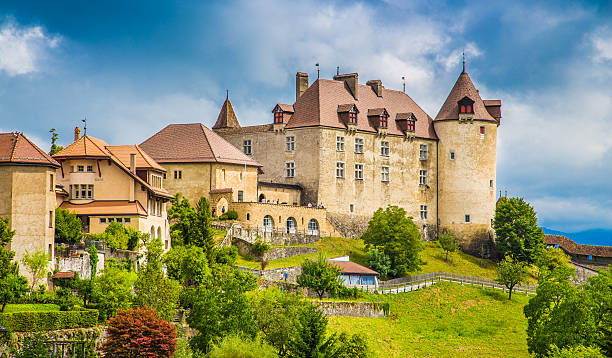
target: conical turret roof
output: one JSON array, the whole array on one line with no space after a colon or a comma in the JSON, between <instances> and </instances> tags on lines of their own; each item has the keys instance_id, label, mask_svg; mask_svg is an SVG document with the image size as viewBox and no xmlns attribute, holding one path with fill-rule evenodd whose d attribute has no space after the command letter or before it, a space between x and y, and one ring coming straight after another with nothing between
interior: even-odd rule
<instances>
[{"instance_id":1,"label":"conical turret roof","mask_svg":"<svg viewBox=\"0 0 612 358\"><path fill-rule=\"evenodd\" d=\"M216 122L212 128L214 129L227 128L239 128L241 127L239 123L236 115L234 111L228 95L227 95L224 103L219 114Z\"/></svg>"},{"instance_id":2,"label":"conical turret roof","mask_svg":"<svg viewBox=\"0 0 612 358\"><path fill-rule=\"evenodd\" d=\"M467 97L473 101L474 119L487 120L496 121L487 110L483 101L480 96L478 91L474 86L469 76L466 72L462 72L456 82L436 117L435 120L459 119L459 107L458 102L465 97Z\"/></svg>"}]
</instances>

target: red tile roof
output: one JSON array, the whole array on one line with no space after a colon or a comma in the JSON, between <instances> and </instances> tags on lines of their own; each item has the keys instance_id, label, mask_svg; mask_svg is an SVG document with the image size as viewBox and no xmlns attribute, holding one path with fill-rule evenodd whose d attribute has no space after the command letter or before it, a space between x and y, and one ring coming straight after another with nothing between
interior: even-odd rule
<instances>
[{"instance_id":1,"label":"red tile roof","mask_svg":"<svg viewBox=\"0 0 612 358\"><path fill-rule=\"evenodd\" d=\"M105 148L109 145L107 143L100 139L88 136L82 136L53 156L54 158L59 159L81 157L96 158L106 158L111 157Z\"/></svg>"},{"instance_id":2,"label":"red tile roof","mask_svg":"<svg viewBox=\"0 0 612 358\"><path fill-rule=\"evenodd\" d=\"M275 110L277 106L278 107L282 110L281 111L290 113L294 113L294 109L292 105L284 104L277 104L274 108Z\"/></svg>"},{"instance_id":3,"label":"red tile roof","mask_svg":"<svg viewBox=\"0 0 612 358\"><path fill-rule=\"evenodd\" d=\"M0 133L0 163L31 164L35 164L45 166L49 166L55 168L59 168L59 163L32 142L23 134L15 132L16 133Z\"/></svg>"},{"instance_id":4,"label":"red tile roof","mask_svg":"<svg viewBox=\"0 0 612 358\"><path fill-rule=\"evenodd\" d=\"M366 267L350 261L343 261L327 260L336 266L340 269L343 274L349 274L351 273L367 275L379 275L379 273Z\"/></svg>"},{"instance_id":5,"label":"red tile roof","mask_svg":"<svg viewBox=\"0 0 612 358\"><path fill-rule=\"evenodd\" d=\"M247 165L261 167L261 165L228 142L220 136L200 123L193 123L189 124L173 124L169 125L139 145L150 155L150 156L160 163L212 162Z\"/></svg>"},{"instance_id":6,"label":"red tile roof","mask_svg":"<svg viewBox=\"0 0 612 358\"><path fill-rule=\"evenodd\" d=\"M68 210L79 215L98 215L102 216L109 215L137 215L146 216L147 212L141 204L137 201L132 202L125 200L112 200L108 201L93 201L89 203L79 204L71 203L66 201L61 204L60 208Z\"/></svg>"},{"instance_id":7,"label":"red tile roof","mask_svg":"<svg viewBox=\"0 0 612 358\"><path fill-rule=\"evenodd\" d=\"M565 251L572 254L589 255L601 257L612 257L612 246L605 246L587 245L579 244L568 238L564 236L558 235L545 235L545 241L547 245L558 245Z\"/></svg>"},{"instance_id":8,"label":"red tile roof","mask_svg":"<svg viewBox=\"0 0 612 358\"><path fill-rule=\"evenodd\" d=\"M226 99L222 106L221 110L216 121L216 122L212 128L214 129L225 128L241 128L236 115L233 108L228 96Z\"/></svg>"},{"instance_id":9,"label":"red tile roof","mask_svg":"<svg viewBox=\"0 0 612 358\"><path fill-rule=\"evenodd\" d=\"M496 121L487 110L483 101L467 73L463 72L460 75L435 119L436 120L459 119L459 109L458 102L465 97L469 98L473 101L474 119Z\"/></svg>"},{"instance_id":10,"label":"red tile roof","mask_svg":"<svg viewBox=\"0 0 612 358\"><path fill-rule=\"evenodd\" d=\"M137 145L118 145L114 146L106 146L106 149L112 153L125 167L130 167L130 154L136 154L135 159L135 164L136 168L152 169L164 172L167 170L161 166L154 160L143 150Z\"/></svg>"},{"instance_id":11,"label":"red tile roof","mask_svg":"<svg viewBox=\"0 0 612 358\"><path fill-rule=\"evenodd\" d=\"M286 128L295 128L311 126L323 126L335 128L347 128L338 114L340 104L343 110L346 104L354 104L359 112L356 129L371 132L376 132L376 127L368 120L367 115L371 109L386 109L389 115L388 134L397 135L404 135L400 126L394 120L397 113L405 113L412 112L417 119L415 135L422 138L437 139L431 117L406 94L400 91L383 88L381 97L377 96L370 86L359 84L359 97L356 101L351 92L345 85L344 81L324 79L318 79L298 98L294 104L295 113L288 122Z\"/></svg>"}]
</instances>

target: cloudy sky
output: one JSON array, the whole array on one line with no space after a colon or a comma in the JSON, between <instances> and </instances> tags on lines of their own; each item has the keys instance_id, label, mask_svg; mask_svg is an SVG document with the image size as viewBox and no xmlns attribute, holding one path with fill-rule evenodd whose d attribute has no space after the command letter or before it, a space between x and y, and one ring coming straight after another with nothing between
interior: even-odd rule
<instances>
[{"instance_id":1,"label":"cloudy sky","mask_svg":"<svg viewBox=\"0 0 612 358\"><path fill-rule=\"evenodd\" d=\"M535 206L542 225L564 231L612 227L612 166L607 159L612 150L612 7L608 2L596 3L512 1L406 1L360 2L256 0L208 2L196 1L109 1L97 2L71 1L5 1L0 2L0 131L21 130L42 146L48 147L49 128L57 128L63 145L70 141L74 126L87 116L89 134L113 144L139 143L169 123L199 121L211 127L228 90L240 121L244 124L269 123L273 104L294 102L294 72L305 71L316 77L315 63L321 63L321 77L331 77L339 65L342 72L359 72L361 80L381 79L385 87L400 89L405 75L408 94L434 118L460 72L461 51L467 53L467 69L483 97L503 100L503 115L498 152L498 188L514 196L523 196Z\"/></svg>"}]
</instances>

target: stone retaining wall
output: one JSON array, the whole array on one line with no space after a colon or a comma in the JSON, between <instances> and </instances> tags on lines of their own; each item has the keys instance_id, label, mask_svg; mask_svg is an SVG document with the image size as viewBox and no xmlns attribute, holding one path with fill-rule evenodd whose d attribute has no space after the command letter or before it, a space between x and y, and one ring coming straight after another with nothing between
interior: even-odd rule
<instances>
[{"instance_id":1,"label":"stone retaining wall","mask_svg":"<svg viewBox=\"0 0 612 358\"><path fill-rule=\"evenodd\" d=\"M25 342L33 335L39 333L43 335L48 341L86 341L86 356L91 357L99 357L101 353L101 344L105 341L107 334L107 330L106 326L98 326L96 327L69 329L49 331L33 332L13 332L10 345L5 345L0 347L0 356L6 353L9 358L11 356L7 354L11 348L15 348L20 349ZM71 352L66 352L66 356L70 356Z\"/></svg>"},{"instance_id":2,"label":"stone retaining wall","mask_svg":"<svg viewBox=\"0 0 612 358\"><path fill-rule=\"evenodd\" d=\"M370 302L357 302L335 301L312 301L313 305L323 312L324 315L329 317L336 316L361 317L376 318L385 317L385 315L381 304Z\"/></svg>"},{"instance_id":3,"label":"stone retaining wall","mask_svg":"<svg viewBox=\"0 0 612 358\"><path fill-rule=\"evenodd\" d=\"M317 248L309 247L273 247L268 251L263 254L263 257L254 254L252 250L252 244L244 240L236 238L232 238L232 245L236 246L240 254L244 256L249 256L254 258L258 260L262 260L267 261L285 258L318 252Z\"/></svg>"}]
</instances>

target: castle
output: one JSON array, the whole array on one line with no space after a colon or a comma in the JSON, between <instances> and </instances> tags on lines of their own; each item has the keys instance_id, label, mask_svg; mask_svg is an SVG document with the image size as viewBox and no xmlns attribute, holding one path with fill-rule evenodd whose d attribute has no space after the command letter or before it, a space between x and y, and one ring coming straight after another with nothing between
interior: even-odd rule
<instances>
[{"instance_id":1,"label":"castle","mask_svg":"<svg viewBox=\"0 0 612 358\"><path fill-rule=\"evenodd\" d=\"M372 80L360 85L357 73L339 74L332 79L318 79L310 85L307 73L296 73L296 99L294 104L275 104L269 124L242 127L232 110L228 115L229 98L224 104L213 130L264 167L259 183L276 183L301 189L299 205L324 206L329 215L339 216L341 221L365 221L379 208L394 204L404 208L426 234L446 229L458 234L464 250L477 251L490 237L495 208L497 130L501 120L501 100L483 100L465 70L463 70L434 120L404 92L385 88L380 80ZM268 199L263 192L259 194L259 201Z\"/></svg>"}]
</instances>

